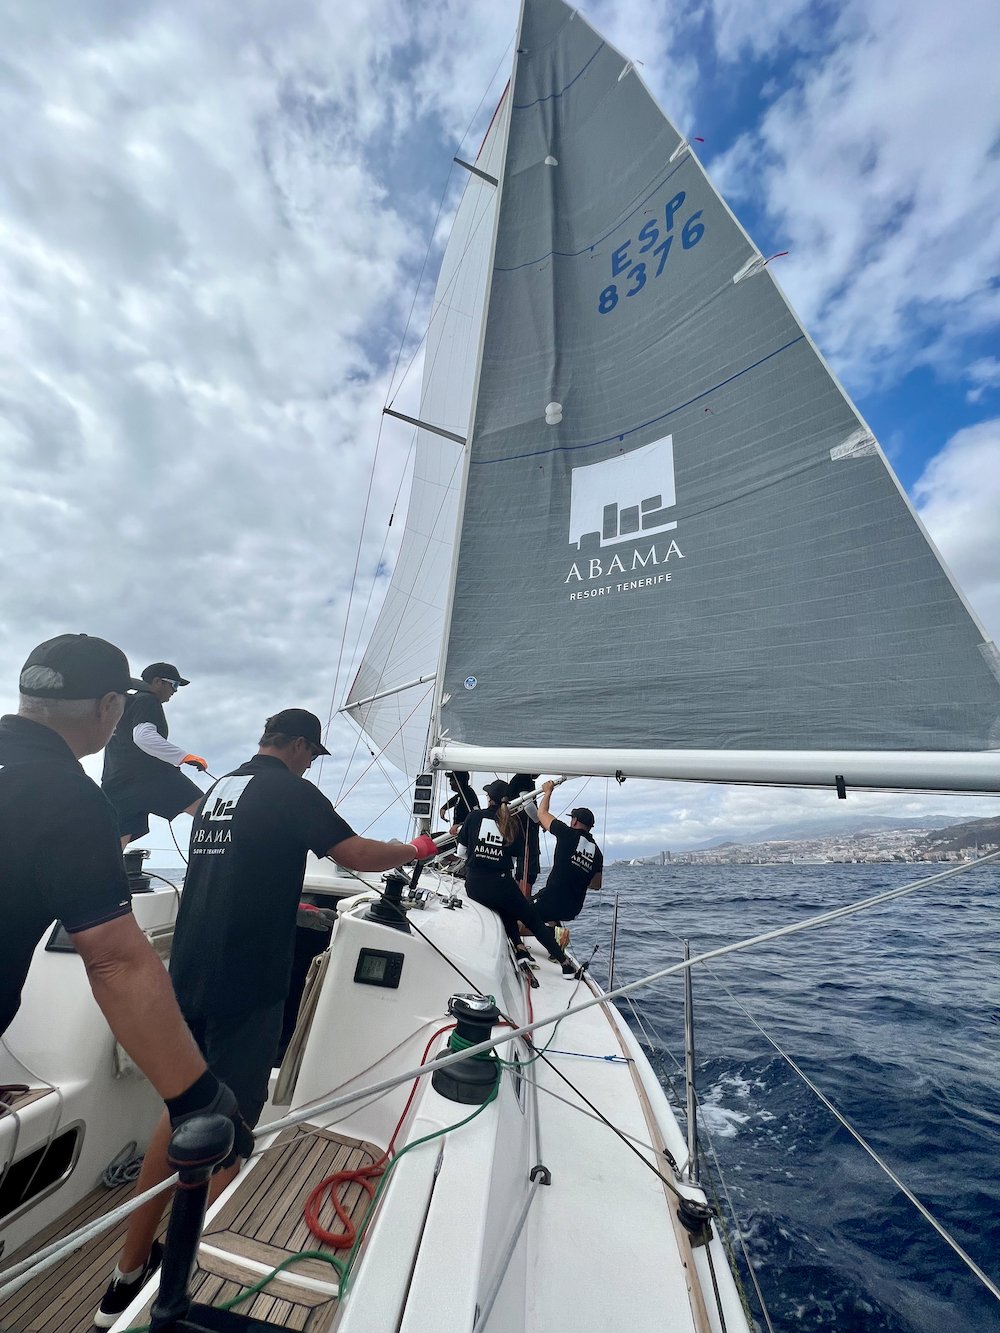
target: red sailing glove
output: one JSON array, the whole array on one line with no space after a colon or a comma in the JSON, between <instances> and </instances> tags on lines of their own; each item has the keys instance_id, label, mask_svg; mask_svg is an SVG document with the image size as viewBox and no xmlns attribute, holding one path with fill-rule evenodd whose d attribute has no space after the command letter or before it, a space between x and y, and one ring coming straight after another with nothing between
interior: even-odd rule
<instances>
[{"instance_id":1,"label":"red sailing glove","mask_svg":"<svg viewBox=\"0 0 1000 1333\"><path fill-rule=\"evenodd\" d=\"M192 754L188 754L182 759L181 763L191 765L203 772L207 771L207 761L203 758Z\"/></svg>"},{"instance_id":2,"label":"red sailing glove","mask_svg":"<svg viewBox=\"0 0 1000 1333\"><path fill-rule=\"evenodd\" d=\"M408 844L415 848L416 855L415 859L420 860L424 860L432 858L438 855L439 849L433 838L427 835L420 835Z\"/></svg>"}]
</instances>

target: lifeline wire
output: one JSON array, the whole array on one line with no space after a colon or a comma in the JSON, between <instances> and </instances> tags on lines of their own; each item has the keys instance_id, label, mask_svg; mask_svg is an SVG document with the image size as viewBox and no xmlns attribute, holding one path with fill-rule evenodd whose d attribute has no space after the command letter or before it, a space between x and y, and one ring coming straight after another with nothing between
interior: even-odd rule
<instances>
[{"instance_id":1,"label":"lifeline wire","mask_svg":"<svg viewBox=\"0 0 1000 1333\"><path fill-rule=\"evenodd\" d=\"M513 1030L462 1051L450 1052L415 1069L398 1074L351 1093L312 1102L254 1132L254 1138L305 1122L317 1115L333 1111L478 1054L484 1054L501 1045L625 995L694 966L774 940L819 927L878 906L971 869L1000 859L999 851L923 879L761 934L712 949L678 962L645 977ZM176 1181L176 1175L61 1242L55 1242L37 1255L9 1268L3 1275L8 1279L0 1288L0 1299L19 1289L29 1279L27 1271L40 1272L52 1267L61 1255L80 1248L87 1240L110 1229L148 1199L162 1193ZM999 1300L1000 1290L984 1274L981 1280Z\"/></svg>"}]
</instances>

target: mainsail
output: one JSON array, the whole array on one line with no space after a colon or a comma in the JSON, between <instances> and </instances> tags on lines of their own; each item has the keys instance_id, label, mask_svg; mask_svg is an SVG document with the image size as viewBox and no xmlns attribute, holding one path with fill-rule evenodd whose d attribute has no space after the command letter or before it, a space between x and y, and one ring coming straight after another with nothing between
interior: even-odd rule
<instances>
[{"instance_id":1,"label":"mainsail","mask_svg":"<svg viewBox=\"0 0 1000 1333\"><path fill-rule=\"evenodd\" d=\"M436 761L448 766L783 781L1000 790L1000 687L996 654L933 548L871 433L803 330L759 253L714 189L693 152L648 94L635 69L562 0L525 0L514 75L480 378L467 462L461 536L438 712Z\"/></svg>"},{"instance_id":2,"label":"mainsail","mask_svg":"<svg viewBox=\"0 0 1000 1333\"><path fill-rule=\"evenodd\" d=\"M406 526L387 596L344 708L398 768L412 777L424 763L433 695L433 678L438 666L457 521L463 456L462 446L430 431L418 430ZM497 194L494 186L471 172L441 264L426 341L419 415L422 421L464 437L468 433L496 217ZM477 159L478 170L495 177L501 168L510 97L503 97Z\"/></svg>"}]
</instances>

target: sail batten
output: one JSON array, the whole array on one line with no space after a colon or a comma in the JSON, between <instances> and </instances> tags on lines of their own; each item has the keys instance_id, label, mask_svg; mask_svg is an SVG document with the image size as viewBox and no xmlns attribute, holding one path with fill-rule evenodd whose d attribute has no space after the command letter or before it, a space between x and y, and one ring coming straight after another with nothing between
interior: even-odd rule
<instances>
[{"instance_id":1,"label":"sail batten","mask_svg":"<svg viewBox=\"0 0 1000 1333\"><path fill-rule=\"evenodd\" d=\"M1000 736L1000 691L984 635L918 521L870 431L802 328L763 259L638 77L623 77L622 57L560 0L525 0L501 188L486 330L469 449L467 483L439 715L444 754L508 755L646 753L651 776L683 776L699 754L722 755L709 781L789 781L829 784L828 765L796 767L795 754L910 754L917 787L932 770L920 755L974 755L984 762L937 764L943 790L990 790ZM865 767L865 785L908 786L894 763ZM457 767L535 769L535 763L467 759Z\"/></svg>"}]
</instances>

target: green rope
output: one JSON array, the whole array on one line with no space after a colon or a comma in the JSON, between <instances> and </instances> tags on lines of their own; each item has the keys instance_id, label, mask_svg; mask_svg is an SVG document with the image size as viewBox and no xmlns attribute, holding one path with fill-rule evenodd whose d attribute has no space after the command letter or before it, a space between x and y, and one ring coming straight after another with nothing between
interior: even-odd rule
<instances>
[{"instance_id":1,"label":"green rope","mask_svg":"<svg viewBox=\"0 0 1000 1333\"><path fill-rule=\"evenodd\" d=\"M339 1299L346 1295L350 1275L369 1220L385 1187L391 1171L405 1154L415 1148L460 1128L469 1123L497 1098L500 1086L499 1078L488 1098L469 1115L459 1122L430 1133L406 1145L387 1164L358 1229L357 1238L346 1260L342 1261L321 1251L301 1251L289 1256L251 1287L217 1308L229 1310L258 1294L284 1270L302 1259L314 1258L326 1262L336 1270L339 1280ZM131 1326L127 1333L149 1333L150 1325Z\"/></svg>"}]
</instances>

